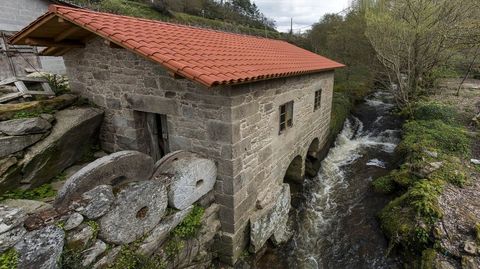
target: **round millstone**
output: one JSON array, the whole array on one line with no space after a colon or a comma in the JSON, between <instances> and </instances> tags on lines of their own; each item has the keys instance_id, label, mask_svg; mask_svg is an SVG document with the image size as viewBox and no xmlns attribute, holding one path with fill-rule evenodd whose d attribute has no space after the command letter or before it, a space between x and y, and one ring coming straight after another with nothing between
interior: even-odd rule
<instances>
[{"instance_id":1,"label":"round millstone","mask_svg":"<svg viewBox=\"0 0 480 269\"><path fill-rule=\"evenodd\" d=\"M154 162L151 157L143 153L136 151L120 151L98 159L90 163L71 176L59 192L55 201L55 208L66 208L73 199L79 199L83 193L99 185L111 185L113 186L135 181L139 179L148 179L152 174Z\"/></svg>"},{"instance_id":2,"label":"round millstone","mask_svg":"<svg viewBox=\"0 0 480 269\"><path fill-rule=\"evenodd\" d=\"M156 172L158 174L168 175L171 181L168 196L169 205L174 208L182 210L188 207L213 189L216 180L217 170L216 166L213 160L203 158L198 155L193 153L183 154L175 157L162 164Z\"/></svg>"},{"instance_id":3,"label":"round millstone","mask_svg":"<svg viewBox=\"0 0 480 269\"><path fill-rule=\"evenodd\" d=\"M119 192L109 212L100 219L100 237L109 243L122 244L130 243L134 241L150 231L157 225L165 213L167 205L167 193L165 185L160 182L154 181L144 181L140 182L131 183Z\"/></svg>"}]
</instances>

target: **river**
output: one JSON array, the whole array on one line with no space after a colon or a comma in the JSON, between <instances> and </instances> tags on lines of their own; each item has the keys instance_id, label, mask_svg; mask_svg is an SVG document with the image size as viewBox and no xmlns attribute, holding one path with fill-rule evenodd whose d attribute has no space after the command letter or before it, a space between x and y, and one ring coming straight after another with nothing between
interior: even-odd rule
<instances>
[{"instance_id":1,"label":"river","mask_svg":"<svg viewBox=\"0 0 480 269\"><path fill-rule=\"evenodd\" d=\"M400 130L401 122L392 113L393 101L390 95L384 92L376 92L356 106L352 114L345 123L344 127L324 160L316 177L306 180L304 191L304 201L295 213L298 226L292 239L287 245L279 249L270 249L257 264L256 268L336 268L360 269L365 268L401 268L400 260L391 255L387 256L388 243L381 231L376 216L390 198L374 192L370 183L373 179L386 174L397 166L398 158L394 150L400 139Z\"/></svg>"}]
</instances>

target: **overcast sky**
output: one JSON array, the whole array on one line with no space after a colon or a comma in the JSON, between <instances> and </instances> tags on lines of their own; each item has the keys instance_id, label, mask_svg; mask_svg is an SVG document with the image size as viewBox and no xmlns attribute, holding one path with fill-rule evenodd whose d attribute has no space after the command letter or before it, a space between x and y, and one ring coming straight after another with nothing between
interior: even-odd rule
<instances>
[{"instance_id":1,"label":"overcast sky","mask_svg":"<svg viewBox=\"0 0 480 269\"><path fill-rule=\"evenodd\" d=\"M337 13L348 7L349 0L254 0L261 12L262 12L268 17L275 20L278 30L284 32L288 32L290 28L290 18L293 17L293 28L296 33L298 30L305 31L312 24L319 21L322 16L327 13Z\"/></svg>"}]
</instances>

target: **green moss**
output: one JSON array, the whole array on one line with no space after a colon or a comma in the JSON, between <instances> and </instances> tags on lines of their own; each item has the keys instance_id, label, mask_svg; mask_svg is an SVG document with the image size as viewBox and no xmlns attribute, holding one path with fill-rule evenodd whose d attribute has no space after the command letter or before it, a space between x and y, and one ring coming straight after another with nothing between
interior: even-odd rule
<instances>
[{"instance_id":1,"label":"green moss","mask_svg":"<svg viewBox=\"0 0 480 269\"><path fill-rule=\"evenodd\" d=\"M35 110L29 111L21 111L17 112L13 115L13 119L17 119L28 118L38 117L41 114L52 114L56 111L50 108L40 108Z\"/></svg>"},{"instance_id":2,"label":"green moss","mask_svg":"<svg viewBox=\"0 0 480 269\"><path fill-rule=\"evenodd\" d=\"M395 188L395 184L390 175L385 175L387 176L383 176L376 179L372 182L372 185L375 191L375 192L387 194L394 192Z\"/></svg>"},{"instance_id":3,"label":"green moss","mask_svg":"<svg viewBox=\"0 0 480 269\"><path fill-rule=\"evenodd\" d=\"M186 239L193 238L201 227L201 221L205 210L202 207L195 205L191 212L187 215L183 221L172 231L172 235L175 237L180 237L178 238Z\"/></svg>"},{"instance_id":4,"label":"green moss","mask_svg":"<svg viewBox=\"0 0 480 269\"><path fill-rule=\"evenodd\" d=\"M415 105L413 112L413 118L416 120L427 120L425 121L440 120L447 124L455 124L458 114L453 107L442 104L435 102L420 102Z\"/></svg>"},{"instance_id":5,"label":"green moss","mask_svg":"<svg viewBox=\"0 0 480 269\"><path fill-rule=\"evenodd\" d=\"M429 176L430 179L438 180L442 180L450 183L459 187L464 187L469 181L469 177L465 167L458 158L454 157L446 156L442 160L442 167L431 174Z\"/></svg>"},{"instance_id":6,"label":"green moss","mask_svg":"<svg viewBox=\"0 0 480 269\"><path fill-rule=\"evenodd\" d=\"M421 269L433 269L435 268L434 264L437 253L434 249L428 248L430 249L425 249L422 253L420 268Z\"/></svg>"},{"instance_id":7,"label":"green moss","mask_svg":"<svg viewBox=\"0 0 480 269\"><path fill-rule=\"evenodd\" d=\"M98 234L99 230L99 225L96 221L92 220L90 220L86 222L86 226L87 224L93 231L93 238L96 238Z\"/></svg>"},{"instance_id":8,"label":"green moss","mask_svg":"<svg viewBox=\"0 0 480 269\"><path fill-rule=\"evenodd\" d=\"M46 198L55 196L56 195L56 191L52 188L51 184L45 184L37 188L29 190L17 189L12 191L8 191L6 192L1 196L0 197L0 201L2 201L8 199L19 199L40 200Z\"/></svg>"},{"instance_id":9,"label":"green moss","mask_svg":"<svg viewBox=\"0 0 480 269\"><path fill-rule=\"evenodd\" d=\"M178 253L183 250L184 246L184 244L183 240L176 237L171 237L165 244L164 250L166 254L169 259L172 259L177 256Z\"/></svg>"},{"instance_id":10,"label":"green moss","mask_svg":"<svg viewBox=\"0 0 480 269\"><path fill-rule=\"evenodd\" d=\"M450 154L457 156L468 156L471 151L471 140L468 136L463 128L456 127L446 124L439 120L427 121L421 120L419 121L411 121L404 124L404 137L399 146L399 150L414 157L426 149L435 149L441 153Z\"/></svg>"},{"instance_id":11,"label":"green moss","mask_svg":"<svg viewBox=\"0 0 480 269\"><path fill-rule=\"evenodd\" d=\"M0 269L16 269L17 267L19 255L15 249L13 248L11 248L1 254L0 255Z\"/></svg>"},{"instance_id":12,"label":"green moss","mask_svg":"<svg viewBox=\"0 0 480 269\"><path fill-rule=\"evenodd\" d=\"M64 172L63 172L59 174L52 179L52 183L53 182L63 181L67 179L66 176L67 178L67 174Z\"/></svg>"},{"instance_id":13,"label":"green moss","mask_svg":"<svg viewBox=\"0 0 480 269\"><path fill-rule=\"evenodd\" d=\"M83 257L82 252L77 250L71 249L64 249L61 255L61 257L59 263L59 267L63 269L87 269L87 267L82 266Z\"/></svg>"},{"instance_id":14,"label":"green moss","mask_svg":"<svg viewBox=\"0 0 480 269\"><path fill-rule=\"evenodd\" d=\"M136 253L136 248L131 246L126 245L122 246L121 250L116 259L114 263L108 266L109 269L159 269L166 268L166 264L164 260L155 255L150 257L142 255Z\"/></svg>"}]
</instances>

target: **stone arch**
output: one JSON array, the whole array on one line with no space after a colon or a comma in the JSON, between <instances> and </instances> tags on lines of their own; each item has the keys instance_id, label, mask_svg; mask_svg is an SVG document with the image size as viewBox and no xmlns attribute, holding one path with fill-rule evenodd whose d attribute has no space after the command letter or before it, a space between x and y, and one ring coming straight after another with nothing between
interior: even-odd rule
<instances>
[{"instance_id":1,"label":"stone arch","mask_svg":"<svg viewBox=\"0 0 480 269\"><path fill-rule=\"evenodd\" d=\"M315 177L319 170L321 165L321 161L319 156L322 149L321 146L320 141L318 138L314 138L310 144L305 159L305 175L310 178L311 178Z\"/></svg>"},{"instance_id":2,"label":"stone arch","mask_svg":"<svg viewBox=\"0 0 480 269\"><path fill-rule=\"evenodd\" d=\"M321 149L320 145L320 141L318 138L314 138L310 144L309 148L308 149L306 158L318 158L318 153L319 153Z\"/></svg>"},{"instance_id":3,"label":"stone arch","mask_svg":"<svg viewBox=\"0 0 480 269\"><path fill-rule=\"evenodd\" d=\"M294 208L299 204L300 198L302 194L303 189L304 177L304 161L301 155L296 155L292 160L289 165L285 173L284 178L284 182L289 184L290 188L291 198L291 203Z\"/></svg>"}]
</instances>

